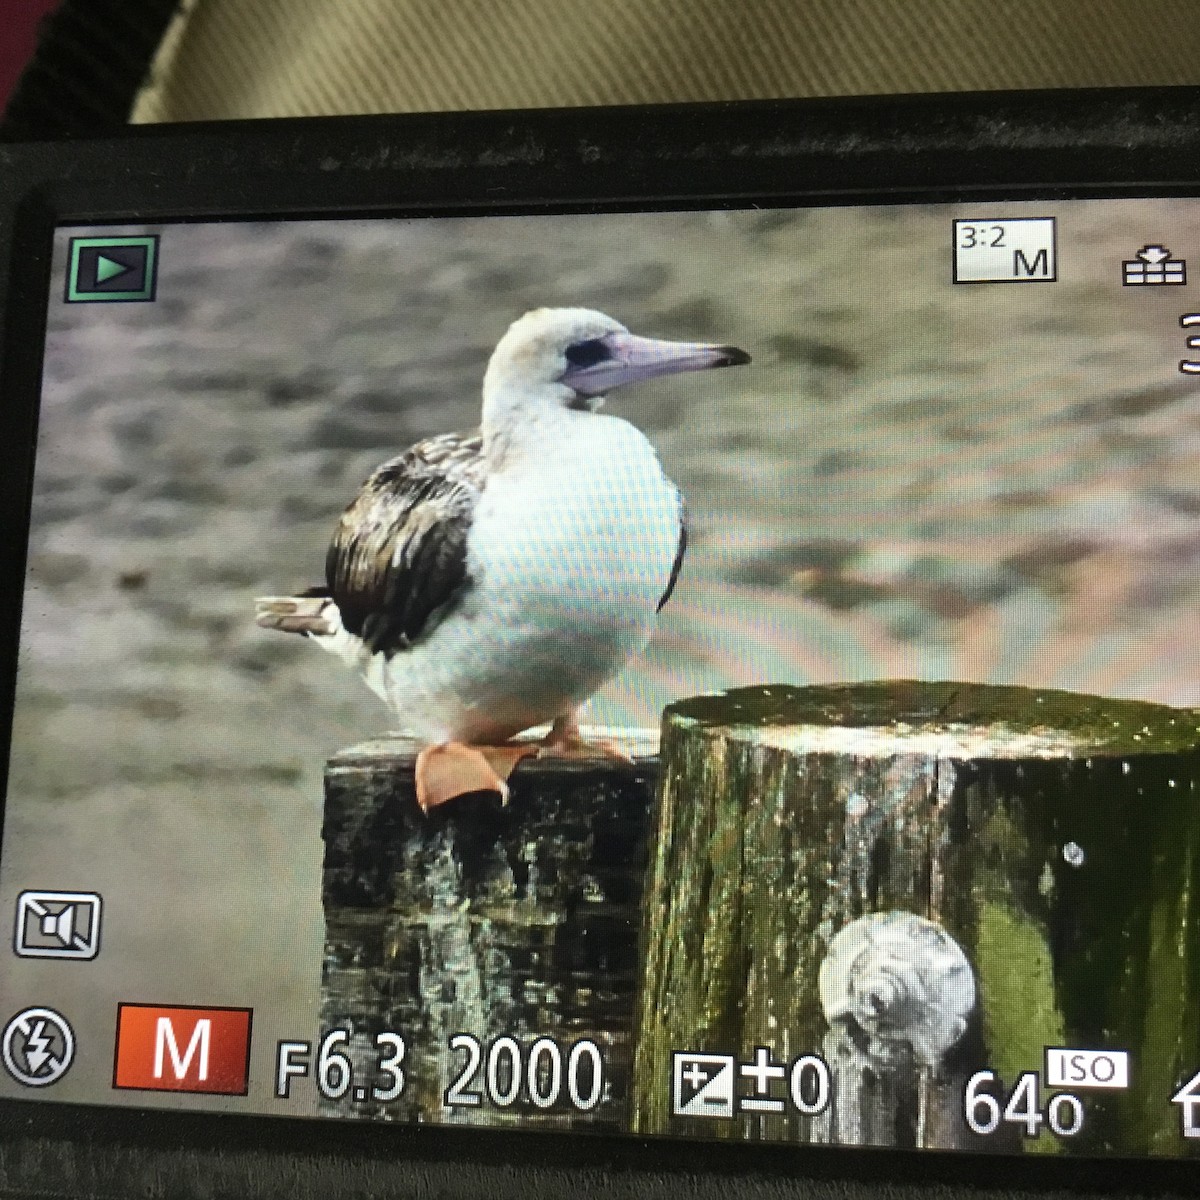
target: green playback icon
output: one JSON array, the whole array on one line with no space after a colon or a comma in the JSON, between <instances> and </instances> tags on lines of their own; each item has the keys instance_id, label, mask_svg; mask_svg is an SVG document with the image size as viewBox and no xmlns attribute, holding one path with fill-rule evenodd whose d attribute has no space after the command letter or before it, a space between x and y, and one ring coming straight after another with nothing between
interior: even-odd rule
<instances>
[{"instance_id":1,"label":"green playback icon","mask_svg":"<svg viewBox=\"0 0 1200 1200\"><path fill-rule=\"evenodd\" d=\"M67 303L135 301L151 301L155 298L158 251L158 237L154 235L143 236L71 238L70 242L65 299Z\"/></svg>"}]
</instances>

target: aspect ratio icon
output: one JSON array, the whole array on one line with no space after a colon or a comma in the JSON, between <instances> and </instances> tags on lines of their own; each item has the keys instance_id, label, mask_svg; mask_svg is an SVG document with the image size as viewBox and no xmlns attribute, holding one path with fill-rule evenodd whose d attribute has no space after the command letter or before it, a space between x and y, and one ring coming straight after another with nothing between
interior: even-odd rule
<instances>
[{"instance_id":1,"label":"aspect ratio icon","mask_svg":"<svg viewBox=\"0 0 1200 1200\"><path fill-rule=\"evenodd\" d=\"M14 936L14 952L20 958L40 958L93 959L99 954L102 905L102 896L93 893L28 890L18 896Z\"/></svg>"},{"instance_id":2,"label":"aspect ratio icon","mask_svg":"<svg viewBox=\"0 0 1200 1200\"><path fill-rule=\"evenodd\" d=\"M1052 282L1057 279L1056 245L1056 220L1052 217L1037 218L961 219L953 221L953 282L957 284L1002 282L1009 283Z\"/></svg>"}]
</instances>

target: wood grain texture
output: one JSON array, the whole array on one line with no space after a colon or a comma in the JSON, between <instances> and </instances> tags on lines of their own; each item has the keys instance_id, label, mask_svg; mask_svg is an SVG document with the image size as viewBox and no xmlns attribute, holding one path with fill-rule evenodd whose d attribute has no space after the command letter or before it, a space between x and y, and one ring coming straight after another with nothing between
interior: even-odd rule
<instances>
[{"instance_id":1,"label":"wood grain texture","mask_svg":"<svg viewBox=\"0 0 1200 1200\"><path fill-rule=\"evenodd\" d=\"M374 1035L388 1029L406 1037L408 1085L400 1098L387 1104L354 1102L352 1095L325 1106L328 1113L393 1120L625 1128L643 882L656 772L654 736L627 736L621 743L633 760L547 758L524 760L512 776L510 804L484 792L462 797L424 816L416 805L411 776L417 745L397 738L364 743L333 757L326 770L324 899L327 933L322 988L322 1029L350 1029L349 1053L360 1079L373 1083ZM600 1105L583 1115L564 1103L537 1109L525 1095L504 1111L488 1105L450 1113L441 1101L467 1055L448 1050L453 1035L473 1035L487 1048L498 1036L512 1036L526 1051L537 1037L554 1037L565 1054L582 1037L595 1041L605 1058L607 1084Z\"/></svg>"},{"instance_id":2,"label":"wood grain texture","mask_svg":"<svg viewBox=\"0 0 1200 1200\"><path fill-rule=\"evenodd\" d=\"M1166 1102L1180 1077L1200 1058L1200 918L1196 886L1200 847L1200 730L1195 713L1161 706L1032 689L902 682L810 688L748 688L671 705L664 722L662 798L645 913L646 965L640 1011L632 1122L637 1132L810 1141L855 1138L882 1145L963 1145L951 1079L986 1062L1011 1087L1020 1071L1042 1071L1045 1045L1129 1049L1137 1066L1129 1091L1088 1095L1086 1129L1067 1144L1042 1134L1028 1149L1141 1154L1177 1149L1177 1116ZM903 909L935 920L962 946L973 966L981 998L973 1030L943 1071L885 1080L859 1117L743 1116L723 1122L671 1116L668 1084L672 1051L728 1052L747 1062L761 1044L782 1061L823 1048L828 1031L817 993L817 971L833 934L862 914Z\"/></svg>"}]
</instances>

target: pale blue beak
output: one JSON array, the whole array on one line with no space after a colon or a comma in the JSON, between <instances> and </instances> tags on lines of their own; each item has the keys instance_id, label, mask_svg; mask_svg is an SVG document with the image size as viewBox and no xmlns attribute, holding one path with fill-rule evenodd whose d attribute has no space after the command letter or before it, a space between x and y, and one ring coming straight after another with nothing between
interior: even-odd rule
<instances>
[{"instance_id":1,"label":"pale blue beak","mask_svg":"<svg viewBox=\"0 0 1200 1200\"><path fill-rule=\"evenodd\" d=\"M665 375L745 364L752 360L747 353L734 346L678 342L640 337L626 332L614 332L597 339L609 353L604 359L585 366L569 366L560 379L582 397L596 397L627 384Z\"/></svg>"}]
</instances>

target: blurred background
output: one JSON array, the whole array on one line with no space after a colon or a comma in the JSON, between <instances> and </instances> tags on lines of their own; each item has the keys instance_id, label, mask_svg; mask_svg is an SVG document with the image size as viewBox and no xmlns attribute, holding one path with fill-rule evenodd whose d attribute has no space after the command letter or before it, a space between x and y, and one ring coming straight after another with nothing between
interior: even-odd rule
<instances>
[{"instance_id":1,"label":"blurred background","mask_svg":"<svg viewBox=\"0 0 1200 1200\"><path fill-rule=\"evenodd\" d=\"M21 73L32 56L37 42L38 27L43 18L56 7L56 0L0 0L0 22L7 34L0 42L0 109L5 105Z\"/></svg>"}]
</instances>

